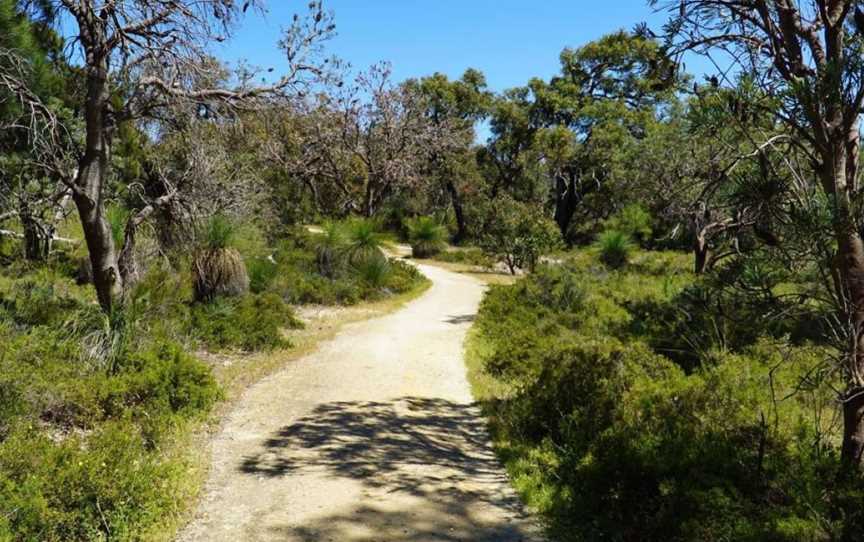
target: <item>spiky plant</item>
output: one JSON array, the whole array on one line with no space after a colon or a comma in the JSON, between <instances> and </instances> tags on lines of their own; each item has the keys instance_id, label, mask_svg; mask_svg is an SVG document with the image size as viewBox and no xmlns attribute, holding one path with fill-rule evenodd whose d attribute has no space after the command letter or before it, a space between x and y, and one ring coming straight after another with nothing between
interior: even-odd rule
<instances>
[{"instance_id":1,"label":"spiky plant","mask_svg":"<svg viewBox=\"0 0 864 542\"><path fill-rule=\"evenodd\" d=\"M335 278L342 266L347 245L347 239L346 234L342 225L335 222L328 222L323 225L321 234L315 238L316 264L319 273L329 278Z\"/></svg>"},{"instance_id":2,"label":"spiky plant","mask_svg":"<svg viewBox=\"0 0 864 542\"><path fill-rule=\"evenodd\" d=\"M358 219L349 220L345 225L345 230L347 239L346 252L349 262L354 266L360 265L371 259L380 258L385 257L382 249L384 245L384 239L377 224L371 219Z\"/></svg>"},{"instance_id":3,"label":"spiky plant","mask_svg":"<svg viewBox=\"0 0 864 542\"><path fill-rule=\"evenodd\" d=\"M421 216L407 222L408 235L412 250L412 255L416 258L427 258L436 255L446 248L447 229L432 217Z\"/></svg>"},{"instance_id":4,"label":"spiky plant","mask_svg":"<svg viewBox=\"0 0 864 542\"><path fill-rule=\"evenodd\" d=\"M368 257L355 267L360 278L371 287L380 289L386 285L391 273L391 266L386 256L381 254Z\"/></svg>"},{"instance_id":5,"label":"spiky plant","mask_svg":"<svg viewBox=\"0 0 864 542\"><path fill-rule=\"evenodd\" d=\"M209 301L219 296L233 296L240 295L248 291L250 282L241 254L230 245L236 231L236 225L224 216L216 215L209 219L203 231L202 246L194 255L192 267L195 297L196 301Z\"/></svg>"},{"instance_id":6,"label":"spiky plant","mask_svg":"<svg viewBox=\"0 0 864 542\"><path fill-rule=\"evenodd\" d=\"M599 255L602 262L612 269L617 269L624 266L628 261L631 252L633 248L633 243L630 237L624 232L617 230L606 230L599 235L597 242L597 246L599 250Z\"/></svg>"}]
</instances>

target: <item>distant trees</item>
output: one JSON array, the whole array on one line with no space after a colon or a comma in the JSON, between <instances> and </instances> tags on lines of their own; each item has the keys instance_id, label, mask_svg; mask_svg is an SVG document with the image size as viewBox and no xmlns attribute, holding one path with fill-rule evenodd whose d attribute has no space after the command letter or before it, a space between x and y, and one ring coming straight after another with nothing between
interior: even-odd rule
<instances>
[{"instance_id":1,"label":"distant trees","mask_svg":"<svg viewBox=\"0 0 864 542\"><path fill-rule=\"evenodd\" d=\"M680 86L679 69L656 41L645 35L620 31L574 50L566 49L561 55L561 74L547 82L534 78L526 87L506 92L492 108L490 121L493 137L482 157L489 162L493 198L500 186L505 186L520 199L539 197L547 198L562 235L567 236L577 209L586 197L620 178L621 166L615 161L624 155L624 148L644 135L648 124L656 121L661 112L660 108Z\"/></svg>"}]
</instances>

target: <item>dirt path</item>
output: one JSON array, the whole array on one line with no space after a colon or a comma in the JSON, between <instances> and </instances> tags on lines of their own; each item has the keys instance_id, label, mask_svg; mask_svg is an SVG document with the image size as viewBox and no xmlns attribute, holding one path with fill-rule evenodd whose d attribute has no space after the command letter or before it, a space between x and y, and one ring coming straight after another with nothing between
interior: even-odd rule
<instances>
[{"instance_id":1,"label":"dirt path","mask_svg":"<svg viewBox=\"0 0 864 542\"><path fill-rule=\"evenodd\" d=\"M180 536L180 541L332 541L337 542L444 541L505 542L537 539L488 443L485 425L472 401L462 359L463 340L481 300L483 285L474 279L435 267L419 266L434 284L423 296L391 315L347 326L333 341L247 390L212 445L212 470L195 518Z\"/></svg>"}]
</instances>

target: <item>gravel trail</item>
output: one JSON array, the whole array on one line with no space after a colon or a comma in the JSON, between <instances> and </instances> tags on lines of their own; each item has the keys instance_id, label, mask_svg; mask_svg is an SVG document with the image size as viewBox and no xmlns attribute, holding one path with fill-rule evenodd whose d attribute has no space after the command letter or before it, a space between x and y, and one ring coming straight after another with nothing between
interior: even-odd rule
<instances>
[{"instance_id":1,"label":"gravel trail","mask_svg":"<svg viewBox=\"0 0 864 542\"><path fill-rule=\"evenodd\" d=\"M247 389L212 444L211 471L194 519L180 535L179 541L331 541L338 542L443 541L507 542L540 540L530 519L526 516L491 448L484 422L471 397L462 357L464 338L478 308L485 287L474 278L421 264L420 269L434 283L426 293L390 315L349 325L315 352Z\"/></svg>"}]
</instances>

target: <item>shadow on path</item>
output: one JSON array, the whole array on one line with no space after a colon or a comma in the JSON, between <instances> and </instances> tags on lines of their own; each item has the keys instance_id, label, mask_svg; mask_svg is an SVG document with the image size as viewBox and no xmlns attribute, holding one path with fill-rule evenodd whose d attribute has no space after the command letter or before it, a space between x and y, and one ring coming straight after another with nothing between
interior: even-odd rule
<instances>
[{"instance_id":1,"label":"shadow on path","mask_svg":"<svg viewBox=\"0 0 864 542\"><path fill-rule=\"evenodd\" d=\"M278 477L307 472L322 472L328 476L354 479L384 498L361 503L349 513L331 515L306 525L273 527L273 535L282 538L310 540L444 540L511 541L524 540L520 530L508 521L525 517L513 493L501 494L508 482L490 447L483 419L475 406L440 399L404 397L387 402L337 402L320 405L309 415L282 429L264 442L260 453L244 458L239 470L250 475ZM494 512L491 517L478 518L475 512L480 509ZM385 498L396 491L403 495L403 500ZM374 526L367 534L362 533L363 525Z\"/></svg>"}]
</instances>

